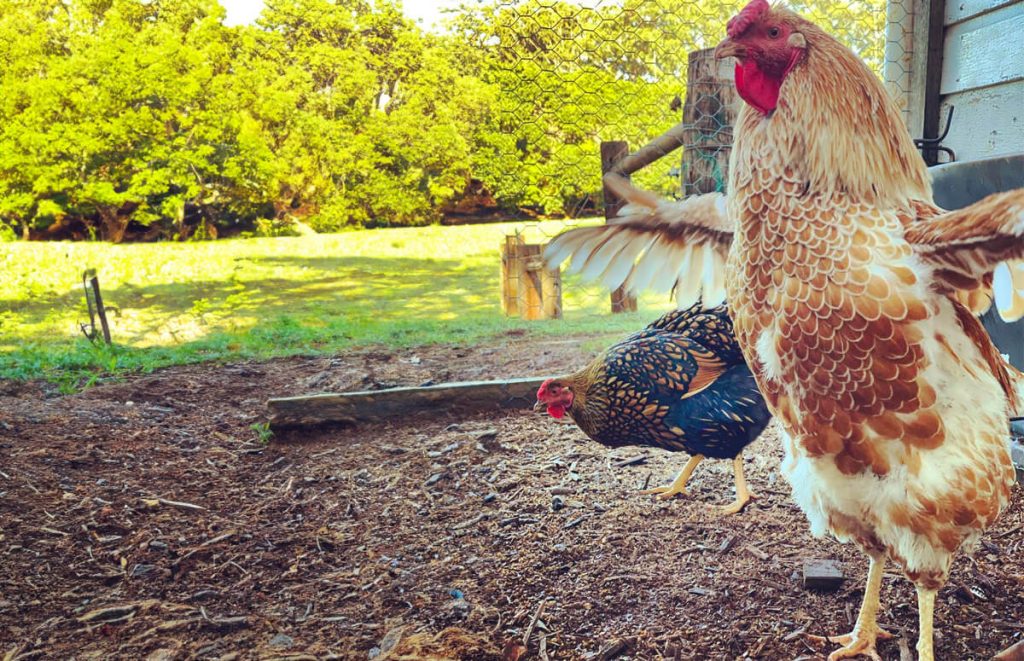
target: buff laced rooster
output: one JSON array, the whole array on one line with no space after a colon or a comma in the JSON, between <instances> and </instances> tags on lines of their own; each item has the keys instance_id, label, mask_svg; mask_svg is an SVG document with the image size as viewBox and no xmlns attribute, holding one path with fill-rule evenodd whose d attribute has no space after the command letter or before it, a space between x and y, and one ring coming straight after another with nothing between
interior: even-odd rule
<instances>
[{"instance_id":1,"label":"buff laced rooster","mask_svg":"<svg viewBox=\"0 0 1024 661\"><path fill-rule=\"evenodd\" d=\"M699 302L687 309L669 312L643 330L610 347L580 371L545 381L538 390L536 409L559 419L568 414L591 440L610 447L633 445L658 447L672 452L685 451L692 457L671 485L642 492L659 494L661 500L685 493L686 484L696 466L706 457L733 460L736 500L722 511L727 514L738 513L753 496L747 488L743 470L742 451L760 435L771 417L737 344L725 305L707 308Z\"/></svg>"},{"instance_id":2,"label":"buff laced rooster","mask_svg":"<svg viewBox=\"0 0 1024 661\"><path fill-rule=\"evenodd\" d=\"M928 172L883 85L851 51L816 26L789 10L753 0L730 21L715 56L736 58L735 84L744 103L738 117L730 163L728 197L713 193L673 204L614 181L631 203L616 224L573 230L558 237L545 253L550 264L571 255L584 272L636 290L651 283L705 292L705 300L726 293L738 341L770 408L783 426L784 471L814 533L856 543L870 558L866 592L852 633L825 639L844 646L830 654L832 660L864 655L877 659L876 640L890 635L877 624L881 580L887 559L893 561L916 586L919 610L918 657L933 660L933 614L937 591L946 581L957 550L972 547L1008 503L1014 475L1008 449L1007 411L1018 402L1006 366L974 313L993 287L998 308L1019 318L1021 281L1005 264L1024 256L1024 189L994 195L961 210L948 212L934 206Z\"/></svg>"}]
</instances>

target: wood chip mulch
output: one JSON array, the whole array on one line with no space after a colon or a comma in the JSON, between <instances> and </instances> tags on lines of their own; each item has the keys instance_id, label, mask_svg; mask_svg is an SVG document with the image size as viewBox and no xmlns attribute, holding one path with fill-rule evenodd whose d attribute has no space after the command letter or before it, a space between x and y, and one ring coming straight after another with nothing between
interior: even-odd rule
<instances>
[{"instance_id":1,"label":"wood chip mulch","mask_svg":"<svg viewBox=\"0 0 1024 661\"><path fill-rule=\"evenodd\" d=\"M252 425L266 420L265 398L311 392L556 373L583 361L579 341L548 342L511 338L500 346L360 352L341 357L182 367L102 385L73 396L58 396L41 384L0 383L0 659L18 659L546 659L784 659L824 657L802 634L841 634L853 628L868 564L855 548L812 538L778 471L780 450L770 431L747 451L748 481L759 498L737 516L721 516L714 508L733 499L729 462L706 462L697 469L686 497L663 503L636 491L670 481L686 457L637 448L607 450L587 440L577 429L527 411L462 419L423 417L373 427L302 430L262 443ZM936 606L936 647L942 659L986 659L1024 638L1024 507L1019 489L1011 506L971 558L960 556ZM883 582L881 623L899 635L878 648L884 659L899 659L913 649L918 624L914 588L891 567ZM835 561L846 578L834 592L812 591L801 585L804 563L816 559Z\"/></svg>"}]
</instances>

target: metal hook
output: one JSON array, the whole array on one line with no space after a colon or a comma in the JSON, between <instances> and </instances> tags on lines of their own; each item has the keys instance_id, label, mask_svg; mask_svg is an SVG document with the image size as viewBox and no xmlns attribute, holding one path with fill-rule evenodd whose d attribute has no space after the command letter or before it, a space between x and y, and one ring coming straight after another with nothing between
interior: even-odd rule
<instances>
[{"instance_id":1,"label":"metal hook","mask_svg":"<svg viewBox=\"0 0 1024 661\"><path fill-rule=\"evenodd\" d=\"M940 144L947 136L949 132L954 111L955 106L950 104L944 128L940 135L934 138L917 138L913 140L916 147L923 152L927 151L939 151L947 153L950 159L948 162L952 162L956 161L956 156L953 149Z\"/></svg>"}]
</instances>

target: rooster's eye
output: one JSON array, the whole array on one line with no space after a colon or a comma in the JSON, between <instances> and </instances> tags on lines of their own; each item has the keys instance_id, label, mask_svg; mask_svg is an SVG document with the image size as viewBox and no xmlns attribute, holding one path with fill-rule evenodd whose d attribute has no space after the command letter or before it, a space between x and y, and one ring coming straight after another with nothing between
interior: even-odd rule
<instances>
[{"instance_id":1,"label":"rooster's eye","mask_svg":"<svg viewBox=\"0 0 1024 661\"><path fill-rule=\"evenodd\" d=\"M781 32L779 27L772 27L768 29L767 34L770 38L774 39L779 37Z\"/></svg>"}]
</instances>

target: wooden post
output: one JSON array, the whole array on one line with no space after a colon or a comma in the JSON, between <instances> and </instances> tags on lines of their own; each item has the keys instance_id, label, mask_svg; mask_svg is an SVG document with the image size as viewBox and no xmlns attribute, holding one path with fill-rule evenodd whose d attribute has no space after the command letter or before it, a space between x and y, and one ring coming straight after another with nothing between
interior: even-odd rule
<instances>
[{"instance_id":1,"label":"wooden post","mask_svg":"<svg viewBox=\"0 0 1024 661\"><path fill-rule=\"evenodd\" d=\"M540 273L542 269L541 248L540 244L524 244L519 246L518 273L518 289L519 297L518 302L520 317L526 320L538 320L543 318L542 287Z\"/></svg>"},{"instance_id":2,"label":"wooden post","mask_svg":"<svg viewBox=\"0 0 1024 661\"><path fill-rule=\"evenodd\" d=\"M687 196L725 190L727 180L728 162L737 110L737 98L729 63L715 60L713 54L714 48L691 52L688 59L687 94L683 112L683 123L687 128L682 162L683 194Z\"/></svg>"},{"instance_id":3,"label":"wooden post","mask_svg":"<svg viewBox=\"0 0 1024 661\"><path fill-rule=\"evenodd\" d=\"M602 176L614 170L617 162L629 155L628 143L624 141L607 141L600 144ZM637 310L637 299L620 287L611 293L611 307L612 313L633 312ZM603 184L604 209L606 222L616 216L623 203L606 184Z\"/></svg>"},{"instance_id":4,"label":"wooden post","mask_svg":"<svg viewBox=\"0 0 1024 661\"><path fill-rule=\"evenodd\" d=\"M507 316L519 316L525 320L557 319L562 317L561 282L559 269L546 269L541 256L544 246L537 244L526 244L520 234L506 236L501 248L501 304L503 313Z\"/></svg>"},{"instance_id":5,"label":"wooden post","mask_svg":"<svg viewBox=\"0 0 1024 661\"><path fill-rule=\"evenodd\" d=\"M546 319L562 319L562 297L560 272L559 268L549 269L544 268L542 263L540 272L541 280L543 311L543 317Z\"/></svg>"},{"instance_id":6,"label":"wooden post","mask_svg":"<svg viewBox=\"0 0 1024 661\"><path fill-rule=\"evenodd\" d=\"M505 240L501 247L501 304L502 312L507 316L516 316L519 312L518 304L519 248L524 243L521 234L506 235Z\"/></svg>"}]
</instances>

